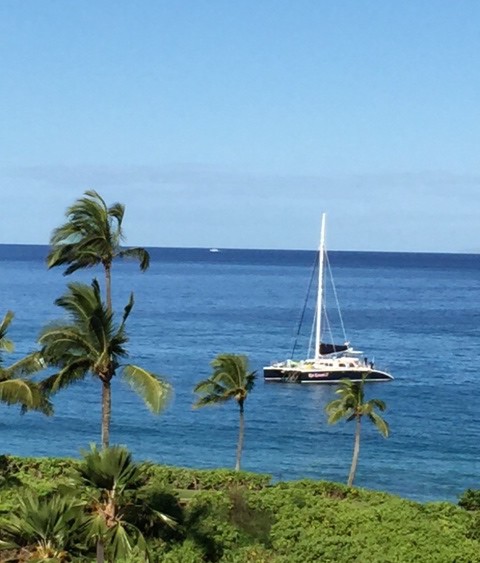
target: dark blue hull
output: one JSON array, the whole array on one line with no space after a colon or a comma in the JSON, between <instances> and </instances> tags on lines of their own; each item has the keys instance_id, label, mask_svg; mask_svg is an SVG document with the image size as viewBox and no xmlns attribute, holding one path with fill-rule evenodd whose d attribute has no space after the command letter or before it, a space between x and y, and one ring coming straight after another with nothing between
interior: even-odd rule
<instances>
[{"instance_id":1,"label":"dark blue hull","mask_svg":"<svg viewBox=\"0 0 480 563\"><path fill-rule=\"evenodd\" d=\"M365 375L367 382L384 382L393 380L393 377L387 373L373 369L357 370L336 370L328 371L322 370L302 371L289 368L284 368L268 367L264 369L264 381L269 382L315 384L333 384L337 383L343 379L349 379L353 381L361 381Z\"/></svg>"}]
</instances>

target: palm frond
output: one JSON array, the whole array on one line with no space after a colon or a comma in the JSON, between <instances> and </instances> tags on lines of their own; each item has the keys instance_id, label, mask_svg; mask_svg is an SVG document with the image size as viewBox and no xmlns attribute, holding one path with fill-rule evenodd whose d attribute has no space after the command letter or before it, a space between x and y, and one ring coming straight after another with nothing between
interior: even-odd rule
<instances>
[{"instance_id":1,"label":"palm frond","mask_svg":"<svg viewBox=\"0 0 480 563\"><path fill-rule=\"evenodd\" d=\"M193 392L198 393L204 394L203 393L209 394L222 395L226 394L228 390L225 386L210 378L200 381L195 387Z\"/></svg>"},{"instance_id":2,"label":"palm frond","mask_svg":"<svg viewBox=\"0 0 480 563\"><path fill-rule=\"evenodd\" d=\"M49 268L56 266L68 265L65 274L67 275L81 268L87 268L100 263L109 255L113 257L109 212L104 201L95 190L87 190L83 197L79 199L66 210L67 221L62 225L54 230L50 239L51 249L47 258L47 263ZM114 207L114 216L119 211Z\"/></svg>"},{"instance_id":3,"label":"palm frond","mask_svg":"<svg viewBox=\"0 0 480 563\"><path fill-rule=\"evenodd\" d=\"M245 356L229 354L221 354L214 359L211 363L213 370L212 379L219 381L223 381L226 386L231 387L239 387L245 384L246 370L245 368L246 360Z\"/></svg>"},{"instance_id":4,"label":"palm frond","mask_svg":"<svg viewBox=\"0 0 480 563\"><path fill-rule=\"evenodd\" d=\"M382 412L386 410L386 406L385 402L379 399L371 399L371 400L367 402L369 403L373 406L372 407L376 408Z\"/></svg>"},{"instance_id":5,"label":"palm frond","mask_svg":"<svg viewBox=\"0 0 480 563\"><path fill-rule=\"evenodd\" d=\"M127 304L124 308L124 312L123 314L121 323L120 328L123 328L129 316L134 305L134 295L132 291L130 295L129 301Z\"/></svg>"},{"instance_id":6,"label":"palm frond","mask_svg":"<svg viewBox=\"0 0 480 563\"><path fill-rule=\"evenodd\" d=\"M247 393L247 394L251 392L253 390L257 376L257 372L255 371L247 374L246 379L245 389Z\"/></svg>"},{"instance_id":7,"label":"palm frond","mask_svg":"<svg viewBox=\"0 0 480 563\"><path fill-rule=\"evenodd\" d=\"M353 381L346 379L341 381L336 393L340 398L333 400L326 405L325 410L328 416L328 422L334 424L343 418L348 422L366 416L378 429L385 437L388 436L389 430L388 424L384 420L375 410L385 411L386 407L384 401L377 399L371 399L365 402L364 388L366 379L366 375L364 374L361 381Z\"/></svg>"},{"instance_id":8,"label":"palm frond","mask_svg":"<svg viewBox=\"0 0 480 563\"><path fill-rule=\"evenodd\" d=\"M194 403L193 408L197 409L206 406L212 406L227 402L233 397L226 394L222 395L211 393L212 394L207 394L201 397Z\"/></svg>"},{"instance_id":9,"label":"palm frond","mask_svg":"<svg viewBox=\"0 0 480 563\"><path fill-rule=\"evenodd\" d=\"M108 213L109 216L116 220L118 227L119 231L121 228L125 212L125 205L121 203L117 202L109 206L107 213Z\"/></svg>"},{"instance_id":10,"label":"palm frond","mask_svg":"<svg viewBox=\"0 0 480 563\"><path fill-rule=\"evenodd\" d=\"M18 360L9 366L4 368L0 368L0 380L13 378L19 376L26 376L34 374L40 371L46 367L42 354L38 351L30 354L25 357Z\"/></svg>"},{"instance_id":11,"label":"palm frond","mask_svg":"<svg viewBox=\"0 0 480 563\"><path fill-rule=\"evenodd\" d=\"M121 250L120 245L123 240L122 224L125 212L125 206L117 202L107 207L106 202L95 190L87 190L82 197L66 209L66 222L54 230L50 239L51 249L47 258L48 267L68 265L64 273L67 275L81 268L87 268L100 263L111 263L115 256L131 257L139 260L141 270L147 270L149 263L149 254L144 248L136 248Z\"/></svg>"},{"instance_id":12,"label":"palm frond","mask_svg":"<svg viewBox=\"0 0 480 563\"><path fill-rule=\"evenodd\" d=\"M53 407L42 391L38 384L30 381L26 381L22 379L11 379L0 382L0 402L10 405L19 405L25 410L37 410L47 415L53 414Z\"/></svg>"},{"instance_id":13,"label":"palm frond","mask_svg":"<svg viewBox=\"0 0 480 563\"><path fill-rule=\"evenodd\" d=\"M89 450L82 451L83 461L76 469L74 477L74 481L83 486L90 487L101 493L115 492L116 498L122 495L127 491L135 491L145 484L145 479L140 467L133 459L131 453L123 446L116 445L100 450L94 445L91 445Z\"/></svg>"},{"instance_id":14,"label":"palm frond","mask_svg":"<svg viewBox=\"0 0 480 563\"><path fill-rule=\"evenodd\" d=\"M223 403L231 399L244 402L248 395L254 387L256 372L250 372L248 368L248 361L247 357L243 355L227 354L221 354L212 360L211 365L213 369L213 373L210 377L199 382L194 388L194 392L200 395L199 399L194 403L194 408L198 408L203 406Z\"/></svg>"},{"instance_id":15,"label":"palm frond","mask_svg":"<svg viewBox=\"0 0 480 563\"><path fill-rule=\"evenodd\" d=\"M329 411L328 422L328 423L333 425L337 423L342 419L346 417L346 411L340 408L338 409Z\"/></svg>"},{"instance_id":16,"label":"palm frond","mask_svg":"<svg viewBox=\"0 0 480 563\"><path fill-rule=\"evenodd\" d=\"M93 345L89 334L72 325L67 325L63 327L63 331L61 325L53 325L44 329L40 335L38 341L42 346L41 354L48 365L62 365L69 361L70 358L81 354L84 356L93 357L97 355L97 351Z\"/></svg>"},{"instance_id":17,"label":"palm frond","mask_svg":"<svg viewBox=\"0 0 480 563\"><path fill-rule=\"evenodd\" d=\"M159 413L164 409L172 393L172 387L165 380L141 367L133 365L126 365L123 369L123 378L130 386L144 401L150 410L154 413Z\"/></svg>"},{"instance_id":18,"label":"palm frond","mask_svg":"<svg viewBox=\"0 0 480 563\"><path fill-rule=\"evenodd\" d=\"M98 314L97 310L89 319L90 339L93 339L95 343L95 348L98 354L100 355L109 353L110 340L108 330L111 326L105 323L106 319L106 315Z\"/></svg>"},{"instance_id":19,"label":"palm frond","mask_svg":"<svg viewBox=\"0 0 480 563\"><path fill-rule=\"evenodd\" d=\"M110 550L114 561L124 560L135 552L136 553L140 552L145 557L145 561L152 562L152 558L148 549L147 543L140 530L135 526L126 522L121 521L109 530L109 538Z\"/></svg>"},{"instance_id":20,"label":"palm frond","mask_svg":"<svg viewBox=\"0 0 480 563\"><path fill-rule=\"evenodd\" d=\"M122 345L126 340L125 334L114 328L113 315L102 302L98 281L94 279L90 285L75 283L68 284L68 291L62 296L56 300L56 304L66 310L72 317L72 323L52 323L43 329L39 337L39 341L42 346L42 353L47 363L54 365L64 365L70 362L69 358L81 355L90 357L94 365L99 356L114 353L120 356L126 355ZM117 330L117 336L113 333Z\"/></svg>"},{"instance_id":21,"label":"palm frond","mask_svg":"<svg viewBox=\"0 0 480 563\"><path fill-rule=\"evenodd\" d=\"M97 191L93 189L89 189L85 191L85 196L93 200L95 200L99 203L102 208L106 210L107 208L105 201L103 199Z\"/></svg>"},{"instance_id":22,"label":"palm frond","mask_svg":"<svg viewBox=\"0 0 480 563\"><path fill-rule=\"evenodd\" d=\"M62 389L66 388L84 379L90 369L90 362L82 358L70 362L58 372L40 381L39 386L42 391L49 395L55 394Z\"/></svg>"},{"instance_id":23,"label":"palm frond","mask_svg":"<svg viewBox=\"0 0 480 563\"><path fill-rule=\"evenodd\" d=\"M76 320L83 322L99 307L99 300L97 295L98 281L94 279L91 285L77 282L67 284L68 291L54 301L56 305L62 308Z\"/></svg>"},{"instance_id":24,"label":"palm frond","mask_svg":"<svg viewBox=\"0 0 480 563\"><path fill-rule=\"evenodd\" d=\"M388 423L379 415L375 412L371 412L368 416L369 418L379 431L385 438L388 437L390 432Z\"/></svg>"},{"instance_id":25,"label":"palm frond","mask_svg":"<svg viewBox=\"0 0 480 563\"><path fill-rule=\"evenodd\" d=\"M49 243L56 246L51 247L47 255L46 263L49 269L58 266L62 266L75 260L75 246L73 242L78 236L57 233L54 231ZM53 242L57 237L59 242Z\"/></svg>"},{"instance_id":26,"label":"palm frond","mask_svg":"<svg viewBox=\"0 0 480 563\"><path fill-rule=\"evenodd\" d=\"M77 254L74 260L68 260L69 265L65 270L63 274L64 276L68 276L79 270L95 267L101 263L101 256L96 253L87 253L85 252L81 254Z\"/></svg>"},{"instance_id":27,"label":"palm frond","mask_svg":"<svg viewBox=\"0 0 480 563\"><path fill-rule=\"evenodd\" d=\"M68 498L57 493L47 497L39 497L29 490L19 496L14 509L9 515L2 527L2 535L6 541L2 542L0 548L20 548L24 547L37 548L48 545L54 560L60 560L53 556L53 552L66 555L75 547L78 536L82 534L85 522L83 515L83 504L74 498Z\"/></svg>"},{"instance_id":28,"label":"palm frond","mask_svg":"<svg viewBox=\"0 0 480 563\"><path fill-rule=\"evenodd\" d=\"M130 248L124 249L118 252L117 256L124 259L127 258L138 260L141 271L146 271L150 264L150 257L149 253L146 249L139 247Z\"/></svg>"},{"instance_id":29,"label":"palm frond","mask_svg":"<svg viewBox=\"0 0 480 563\"><path fill-rule=\"evenodd\" d=\"M331 401L325 406L325 410L328 414L331 412L338 410L343 407L343 400L341 399L336 399Z\"/></svg>"},{"instance_id":30,"label":"palm frond","mask_svg":"<svg viewBox=\"0 0 480 563\"><path fill-rule=\"evenodd\" d=\"M14 313L10 310L6 312L0 324L0 350L7 352L12 352L14 348L13 342L6 338L6 334L11 323L14 317Z\"/></svg>"},{"instance_id":31,"label":"palm frond","mask_svg":"<svg viewBox=\"0 0 480 563\"><path fill-rule=\"evenodd\" d=\"M108 528L107 524L103 515L97 512L92 513L87 515L86 520L87 539L88 539L90 544L95 545L98 539L103 539L107 536L108 532Z\"/></svg>"}]
</instances>

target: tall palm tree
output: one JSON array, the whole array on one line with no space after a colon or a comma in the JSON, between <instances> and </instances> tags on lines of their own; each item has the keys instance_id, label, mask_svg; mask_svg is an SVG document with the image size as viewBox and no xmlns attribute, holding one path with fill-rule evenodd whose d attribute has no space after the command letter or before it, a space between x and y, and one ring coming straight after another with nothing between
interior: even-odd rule
<instances>
[{"instance_id":1,"label":"tall palm tree","mask_svg":"<svg viewBox=\"0 0 480 563\"><path fill-rule=\"evenodd\" d=\"M339 388L335 391L339 398L332 401L326 405L325 409L328 415L328 420L329 424L334 424L343 419L347 421L355 421L355 434L353 455L347 485L352 486L354 481L360 449L361 422L365 415L385 438L389 436L389 427L387 422L376 411L377 409L382 412L386 409L385 403L378 399L365 400L364 391L365 377L360 381L352 381L348 379L341 380Z\"/></svg>"},{"instance_id":2,"label":"tall palm tree","mask_svg":"<svg viewBox=\"0 0 480 563\"><path fill-rule=\"evenodd\" d=\"M102 197L95 190L87 190L84 195L66 210L67 222L53 230L50 240L51 249L47 257L47 264L49 268L67 265L64 275L68 275L79 269L102 265L104 270L107 309L112 310L111 285L111 275L112 263L117 257L132 258L139 260L141 270L145 271L149 266L149 254L143 247L121 249L121 244L124 239L122 224L126 207L120 203L115 203L108 207Z\"/></svg>"},{"instance_id":3,"label":"tall palm tree","mask_svg":"<svg viewBox=\"0 0 480 563\"><path fill-rule=\"evenodd\" d=\"M122 365L120 361L128 355L126 345L128 338L125 325L133 306L133 293L125 308L120 324L114 323L114 315L103 303L98 282L94 279L92 284L69 283L67 292L54 302L61 307L72 317L69 322L62 321L53 323L44 328L39 337L42 357L48 365L58 368L57 372L46 379L41 384L43 389L50 393L55 393L61 389L85 378L89 373L101 382L102 388L102 422L101 439L103 447L108 447L109 443L111 412L111 381L120 368L123 378L142 398L152 412L159 413L165 405L171 390L170 385L160 377L140 367L131 364Z\"/></svg>"},{"instance_id":4,"label":"tall palm tree","mask_svg":"<svg viewBox=\"0 0 480 563\"><path fill-rule=\"evenodd\" d=\"M3 359L0 355L0 401L9 405L20 405L23 410L38 410L49 416L53 411L51 404L37 383L28 379L28 376L37 372L43 369L44 365L38 353L32 353L14 363L8 367L4 365ZM13 312L8 311L0 322L0 352L12 352L14 348L12 341L7 338L7 333L14 316Z\"/></svg>"},{"instance_id":5,"label":"tall palm tree","mask_svg":"<svg viewBox=\"0 0 480 563\"><path fill-rule=\"evenodd\" d=\"M128 557L135 550L143 555L149 562L151 559L143 533L136 520L136 514L150 508L151 519L172 526L176 525L173 519L149 506L147 500L138 498L138 493L145 483L145 476L140 466L134 462L130 453L125 447L114 446L98 451L94 445L89 452L84 452L84 462L77 468L74 480L81 488L90 492L90 499L87 506L89 514L87 521L88 536L96 542L97 562L104 563L106 553L110 561L117 561Z\"/></svg>"},{"instance_id":6,"label":"tall palm tree","mask_svg":"<svg viewBox=\"0 0 480 563\"><path fill-rule=\"evenodd\" d=\"M240 470L241 458L243 449L244 435L244 405L248 395L252 391L255 382L256 372L249 371L247 356L231 354L220 354L211 363L213 370L212 376L198 383L193 391L199 394L200 398L194 403L194 408L197 408L209 405L217 405L233 399L238 403L240 417L238 442L237 447L235 470Z\"/></svg>"}]
</instances>

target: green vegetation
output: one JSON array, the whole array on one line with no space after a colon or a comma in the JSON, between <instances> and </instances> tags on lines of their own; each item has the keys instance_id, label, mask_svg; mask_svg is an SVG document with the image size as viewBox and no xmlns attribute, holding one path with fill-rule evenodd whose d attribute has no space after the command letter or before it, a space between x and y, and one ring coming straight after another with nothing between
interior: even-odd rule
<instances>
[{"instance_id":1,"label":"green vegetation","mask_svg":"<svg viewBox=\"0 0 480 563\"><path fill-rule=\"evenodd\" d=\"M74 482L81 489L89 492L86 507L88 515L86 519L85 532L86 541L96 541L97 562L103 563L106 554L108 560L117 561L131 556L134 552L146 559L151 559L142 529L146 532L156 529L163 523L173 526L174 521L154 506L155 495L140 494L146 482L140 466L133 461L131 455L125 448L117 446L104 449L99 452L94 446L84 456L84 463L80 464L76 471Z\"/></svg>"},{"instance_id":2,"label":"green vegetation","mask_svg":"<svg viewBox=\"0 0 480 563\"><path fill-rule=\"evenodd\" d=\"M0 549L10 550L8 561L70 561L70 553L75 553L79 551L77 544L83 542L84 516L81 504L75 499L56 493L49 497L40 497L31 491L21 493L17 504L5 523L1 527L2 539L0 543Z\"/></svg>"},{"instance_id":3,"label":"green vegetation","mask_svg":"<svg viewBox=\"0 0 480 563\"><path fill-rule=\"evenodd\" d=\"M39 342L42 347L41 353L44 360L49 366L55 367L58 371L41 382L42 389L50 393L54 393L85 378L89 372L102 383L102 445L107 448L109 443L111 412L111 381L118 369L122 369L123 378L143 399L152 412L157 413L161 411L169 395L170 387L165 381L147 370L131 364L121 366L121 359L127 356L126 344L128 340L125 325L133 306L133 294L124 310L120 325L115 325L113 315L102 302L98 283L94 280L90 286L78 283L69 283L67 293L56 300L56 304L64 309L72 317L70 322L61 321L49 324L40 334Z\"/></svg>"},{"instance_id":4,"label":"green vegetation","mask_svg":"<svg viewBox=\"0 0 480 563\"><path fill-rule=\"evenodd\" d=\"M3 356L0 356L0 402L10 405L19 405L25 410L38 410L49 416L53 411L52 406L48 399L37 384L27 377L43 369L43 363L38 353L33 353L8 366L4 366ZM8 311L0 322L0 352L12 352L14 348L13 342L7 338L7 333L14 316L13 312Z\"/></svg>"},{"instance_id":5,"label":"green vegetation","mask_svg":"<svg viewBox=\"0 0 480 563\"><path fill-rule=\"evenodd\" d=\"M198 407L221 404L233 399L237 402L239 409L239 433L236 458L235 470L240 471L241 457L243 449L244 433L244 405L248 395L253 389L255 381L256 372L249 372L247 356L230 354L223 354L218 356L212 361L213 373L209 378L202 381L197 384L194 391L201 396L193 406Z\"/></svg>"},{"instance_id":6,"label":"green vegetation","mask_svg":"<svg viewBox=\"0 0 480 563\"><path fill-rule=\"evenodd\" d=\"M105 561L131 563L149 561L175 563L312 563L320 561L330 563L350 563L367 561L373 563L480 563L480 527L477 514L448 503L420 504L383 493L364 490L333 483L308 481L272 484L267 476L224 470L204 471L135 463L122 447L88 452L83 460L0 458L0 537L5 555L0 555L0 561L55 561L92 562L98 560L91 530L93 520L105 533ZM113 530L118 526L126 527L126 534L117 537ZM190 493L188 500L182 495L187 489ZM136 541L124 541L131 536Z\"/></svg>"},{"instance_id":7,"label":"green vegetation","mask_svg":"<svg viewBox=\"0 0 480 563\"><path fill-rule=\"evenodd\" d=\"M326 407L326 411L328 415L328 422L333 425L342 419L349 421L355 421L355 432L354 447L351 466L347 483L351 487L354 481L360 449L361 423L364 415L370 420L384 437L388 437L389 433L389 427L387 423L376 411L376 409L383 412L386 408L385 403L378 399L365 400L364 385L365 387L365 377L359 382L354 382L348 379L343 380L336 391L340 398L331 401Z\"/></svg>"},{"instance_id":8,"label":"green vegetation","mask_svg":"<svg viewBox=\"0 0 480 563\"><path fill-rule=\"evenodd\" d=\"M480 491L467 490L457 506L447 503L420 504L382 493L353 488L360 448L361 422L366 416L385 438L389 434L388 423L379 415L387 406L378 399L365 400L363 382L344 381L336 392L339 397L327 405L328 422L355 421L354 451L347 486L327 482L302 481L272 484L269 476L240 472L244 438L244 406L255 382L255 372L250 371L246 355L221 354L212 361L213 373L194 388L199 397L193 407L216 405L235 400L239 409L239 429L235 470L195 470L135 462L124 447L110 445L111 381L118 371L155 414L162 410L172 389L162 378L138 366L121 363L128 356L126 323L133 306L133 293L124 309L120 323L115 322L111 294L111 268L116 257L132 257L139 260L141 271L149 267L149 254L142 248L122 249L124 206L118 202L108 207L97 191L88 191L66 211L67 222L53 231L47 266L66 266L65 274L102 264L105 274L105 301L96 280L90 284L70 283L65 294L55 301L71 318L50 324L39 334L41 349L7 368L0 361L0 402L20 405L23 410L36 409L50 415L49 396L91 374L102 384L102 450L92 446L80 460L19 458L0 455L0 562L102 563L318 563L480 563ZM5 337L14 313L8 312L0 323L0 351L11 351L13 344ZM27 377L48 366L56 371L38 384Z\"/></svg>"},{"instance_id":9,"label":"green vegetation","mask_svg":"<svg viewBox=\"0 0 480 563\"><path fill-rule=\"evenodd\" d=\"M87 190L85 194L66 210L67 222L54 230L50 238L51 249L47 258L47 264L49 268L67 265L64 275L68 275L79 269L88 268L98 265L103 265L105 276L106 301L108 310L112 311L111 286L111 272L113 261L117 258L130 258L137 259L140 263L140 270L145 271L149 266L149 253L143 248L122 248L121 244L125 237L122 226L125 210L125 206L120 203L115 203L108 207L102 197L95 190Z\"/></svg>"},{"instance_id":10,"label":"green vegetation","mask_svg":"<svg viewBox=\"0 0 480 563\"><path fill-rule=\"evenodd\" d=\"M463 508L470 511L480 511L480 490L468 489L460 496L458 505Z\"/></svg>"}]
</instances>

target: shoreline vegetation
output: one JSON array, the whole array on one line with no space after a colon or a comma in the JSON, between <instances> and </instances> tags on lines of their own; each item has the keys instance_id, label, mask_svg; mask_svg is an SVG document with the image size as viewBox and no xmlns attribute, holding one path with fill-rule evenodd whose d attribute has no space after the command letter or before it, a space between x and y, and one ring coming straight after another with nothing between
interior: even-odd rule
<instances>
[{"instance_id":1,"label":"shoreline vegetation","mask_svg":"<svg viewBox=\"0 0 480 563\"><path fill-rule=\"evenodd\" d=\"M123 466L124 474L117 468L103 466L101 474L92 470L92 461L61 458L24 458L0 455L0 524L3 542L11 542L14 535L20 547L15 550L11 545L3 545L0 561L67 561L94 562L97 554L90 538L82 536L81 517L73 528L71 513L68 528L61 533L64 511L52 509L51 501L59 498L70 499L67 508L75 505L91 525L94 508L106 503L108 483L119 483L115 516L133 537L131 549L122 555L125 546L120 545L104 560L119 563L161 562L176 563L283 563L368 561L372 563L416 562L435 563L480 563L480 513L445 502L419 503L388 494L329 482L305 480L271 484L270 476L224 469L199 470L144 463ZM39 506L29 507L30 518L25 518L25 498L38 499ZM22 533L10 534L12 515L18 519ZM477 496L473 501L470 493L468 508L479 508ZM35 543L32 539L35 529L38 537L50 540ZM79 487L78 472L83 466L83 481ZM133 530L134 526L141 531L142 539ZM148 556L142 550L144 545L148 550ZM26 553L35 554L30 560Z\"/></svg>"},{"instance_id":2,"label":"shoreline vegetation","mask_svg":"<svg viewBox=\"0 0 480 563\"><path fill-rule=\"evenodd\" d=\"M128 361L127 321L134 306L133 292L120 317L113 306L111 287L115 283L114 263L117 258L136 259L142 272L149 268L150 256L146 249L124 247L123 219L126 208L118 202L108 206L98 193L90 189L66 210L66 223L53 230L47 262L48 268L63 267L66 277L78 270L100 265L104 271L103 288L95 278L90 284L68 282L66 292L54 302L67 316L44 327L38 337L38 349L6 368L3 355L14 350L7 334L14 313L8 310L0 323L0 402L49 415L53 414L52 396L91 375L99 384L102 408L99 447L92 444L80 459L28 458L0 455L0 562L70 562L125 563L156 562L179 563L246 563L367 562L480 563L480 491L466 490L458 505L445 502L422 504L388 494L353 487L360 449L361 420L370 421L385 439L389 434L388 422L382 416L387 407L380 399L365 399L364 382L342 381L325 411L331 425L341 420L354 422L354 449L347 485L311 480L272 483L270 475L241 472L245 425L249 423L244 404L254 388L256 373L250 370L247 356L222 353L211 361L212 373L193 388L192 409L235 401L239 410L239 430L234 469L196 470L135 461L127 448L111 444L110 429L112 408L111 384L114 377L120 378L138 394L152 414L160 414L166 406L173 389L165 378ZM31 378L43 370L49 371L45 378Z\"/></svg>"}]
</instances>

